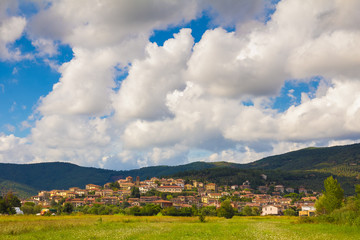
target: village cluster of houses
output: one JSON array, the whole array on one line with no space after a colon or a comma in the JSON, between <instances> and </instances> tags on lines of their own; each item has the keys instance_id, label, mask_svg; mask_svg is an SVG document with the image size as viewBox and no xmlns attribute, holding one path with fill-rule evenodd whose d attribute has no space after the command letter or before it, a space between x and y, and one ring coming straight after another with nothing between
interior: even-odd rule
<instances>
[{"instance_id":1,"label":"village cluster of houses","mask_svg":"<svg viewBox=\"0 0 360 240\"><path fill-rule=\"evenodd\" d=\"M263 215L280 215L287 209L291 207L296 207L296 209L301 209L300 215L313 215L315 211L314 204L316 197L308 195L308 190L303 187L298 187L297 192L304 193L305 197L302 197L300 201L292 202L291 198L281 197L286 193L294 193L295 189L281 185L273 185L274 191L269 194L269 186L259 186L256 190L252 189L249 181L245 181L242 185L223 186L220 188L214 183L205 183L194 181L190 184L186 184L183 179L164 178L160 179L155 177L148 180L141 181L138 176L135 181L130 175L128 178L117 180L118 186L114 191L112 183L108 183L103 186L92 184L87 184L84 189L73 187L67 190L62 190L40 191L37 196L34 196L27 200L46 207L50 206L51 202L60 203L58 202L70 203L75 207L98 204L103 205L115 205L123 203L124 201L128 202L130 206L141 206L148 203L158 204L163 208L172 206L176 208L191 207L194 205L198 207L213 206L220 207L221 201L225 197L237 196L238 198L247 199L247 201L232 201L232 205L240 211L246 206L260 208ZM165 200L158 196L145 196L150 190L155 190L159 192L169 193L175 196ZM139 189L141 196L137 198L131 197L131 192L134 187ZM186 192L188 194L181 194Z\"/></svg>"}]
</instances>

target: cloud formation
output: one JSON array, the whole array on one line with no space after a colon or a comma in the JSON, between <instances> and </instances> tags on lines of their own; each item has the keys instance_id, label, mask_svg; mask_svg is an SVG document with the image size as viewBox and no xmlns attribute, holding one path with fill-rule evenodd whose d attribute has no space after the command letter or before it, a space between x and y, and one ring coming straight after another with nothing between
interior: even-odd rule
<instances>
[{"instance_id":1,"label":"cloud formation","mask_svg":"<svg viewBox=\"0 0 360 240\"><path fill-rule=\"evenodd\" d=\"M271 154L277 154L313 145L329 146L339 143L351 143L360 139L360 95L360 74L359 70L360 52L356 45L360 38L359 16L360 4L356 1L304 1L284 0L279 2L270 20L265 22L266 3L262 1L227 1L222 6L216 1L157 1L156 5L151 1L64 1L53 1L50 5L37 4L39 11L29 20L22 17L5 17L0 29L4 31L14 25L10 35L0 38L0 55L4 59L11 59L7 45L19 38L28 24L27 33L41 56L57 55L57 44L68 44L75 55L71 61L63 63L58 70L61 76L50 93L41 98L35 112L36 119L29 135L25 138L1 135L0 160L12 162L17 157L21 162L38 161L70 161L83 165L120 169L161 164L178 164L196 160L249 162ZM183 28L161 46L148 41L154 30L165 29L171 26L181 26L198 17L208 13L217 27L207 30L199 42L195 43L190 29ZM293 89L289 93L294 104L283 112L273 108L274 101L286 82L307 82L316 76L319 85L314 93L302 92L297 105ZM234 31L225 30L229 25L234 26ZM119 80L124 72L128 74Z\"/></svg>"},{"instance_id":2,"label":"cloud formation","mask_svg":"<svg viewBox=\"0 0 360 240\"><path fill-rule=\"evenodd\" d=\"M13 44L15 40L19 39L23 33L24 30L27 23L26 19L24 17L13 15L11 14L17 6L16 2L6 0L0 2L0 60L18 60L22 58L21 51L17 48L12 48L10 44Z\"/></svg>"}]
</instances>

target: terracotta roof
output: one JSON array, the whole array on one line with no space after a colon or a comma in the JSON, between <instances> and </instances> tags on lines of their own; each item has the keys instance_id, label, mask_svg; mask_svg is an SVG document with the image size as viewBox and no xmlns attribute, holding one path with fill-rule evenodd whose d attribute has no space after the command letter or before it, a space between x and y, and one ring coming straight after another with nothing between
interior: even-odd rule
<instances>
[{"instance_id":1,"label":"terracotta roof","mask_svg":"<svg viewBox=\"0 0 360 240\"><path fill-rule=\"evenodd\" d=\"M171 201L163 200L156 200L158 201L154 201L154 203L173 203Z\"/></svg>"},{"instance_id":2,"label":"terracotta roof","mask_svg":"<svg viewBox=\"0 0 360 240\"><path fill-rule=\"evenodd\" d=\"M180 186L173 185L175 186L161 186L157 188L183 188Z\"/></svg>"}]
</instances>

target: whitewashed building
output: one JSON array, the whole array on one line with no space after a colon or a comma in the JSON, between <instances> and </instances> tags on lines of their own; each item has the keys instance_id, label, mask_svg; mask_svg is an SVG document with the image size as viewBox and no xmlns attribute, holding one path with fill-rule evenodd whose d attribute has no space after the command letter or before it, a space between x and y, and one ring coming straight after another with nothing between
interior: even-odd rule
<instances>
[{"instance_id":1,"label":"whitewashed building","mask_svg":"<svg viewBox=\"0 0 360 240\"><path fill-rule=\"evenodd\" d=\"M273 205L265 205L267 206L263 206L262 209L262 214L261 214L262 216L269 215L279 215L280 213L280 209L277 207Z\"/></svg>"}]
</instances>

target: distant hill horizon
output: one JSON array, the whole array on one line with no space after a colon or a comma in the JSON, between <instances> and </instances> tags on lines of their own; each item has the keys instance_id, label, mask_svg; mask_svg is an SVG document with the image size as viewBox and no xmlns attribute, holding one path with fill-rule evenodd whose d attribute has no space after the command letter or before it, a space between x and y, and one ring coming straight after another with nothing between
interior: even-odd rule
<instances>
[{"instance_id":1,"label":"distant hill horizon","mask_svg":"<svg viewBox=\"0 0 360 240\"><path fill-rule=\"evenodd\" d=\"M360 143L356 144L332 147L316 148L312 147L273 156L266 157L250 163L243 164L228 162L196 162L175 166L169 166L163 165L146 167L130 170L120 170L120 171L90 167L83 167L72 163L62 162L33 163L29 164L0 163L0 193L12 190L23 196L27 196L35 194L38 190L67 189L70 187L85 187L85 185L91 183L100 185L130 176L134 177L139 176L142 180L153 177L170 176L186 176L186 172L194 174L198 171L199 176L193 175L192 178L200 177L204 172L200 171L219 172L228 169L233 169L232 173L242 171L248 173L259 171L297 173L301 171L305 173L310 171L319 175L333 175L356 181L360 178ZM221 177L211 180L221 182Z\"/></svg>"}]
</instances>

